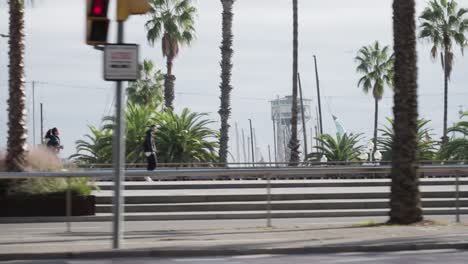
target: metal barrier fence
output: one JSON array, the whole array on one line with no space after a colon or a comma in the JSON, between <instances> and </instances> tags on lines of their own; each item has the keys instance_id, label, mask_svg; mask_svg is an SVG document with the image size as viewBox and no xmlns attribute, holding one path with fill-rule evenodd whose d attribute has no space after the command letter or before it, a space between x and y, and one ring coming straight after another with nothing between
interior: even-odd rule
<instances>
[{"instance_id":1,"label":"metal barrier fence","mask_svg":"<svg viewBox=\"0 0 468 264\"><path fill-rule=\"evenodd\" d=\"M187 163L158 163L158 168L202 168L219 167L234 168L257 167L288 167L289 162L231 162L227 163L205 162L191 162ZM376 166L385 165L390 165L392 161L329 161L325 162L315 161L306 161L302 162L299 162L297 166L300 167L329 166L358 166L365 165L367 166L372 165ZM419 161L419 165L454 165L467 164L468 161L464 160L423 160ZM112 169L112 164L75 164L71 163L70 165L82 169ZM142 169L146 168L147 163L128 163L124 165L128 169Z\"/></svg>"},{"instance_id":2,"label":"metal barrier fence","mask_svg":"<svg viewBox=\"0 0 468 264\"><path fill-rule=\"evenodd\" d=\"M219 177L233 177L241 179L256 177L261 177L267 181L266 192L267 214L267 226L271 226L271 177L287 177L290 179L314 178L319 179L325 178L331 175L339 175L344 178L351 175L362 174L366 175L373 174L390 174L391 166L341 166L339 167L265 167L243 168L215 168L193 169L159 169L154 171L134 170L128 170L124 173L126 177L163 177L167 179L176 179L179 177L189 177L193 179L201 178L206 179L219 179ZM101 178L112 178L115 172L108 170L100 170L98 171L77 171L55 172L0 172L0 179L56 178L62 178L85 177L100 179ZM468 165L424 165L419 167L419 173L432 173L441 174L448 176L455 177L455 194L457 211L456 216L457 221L460 221L459 210L459 176L468 176ZM67 230L71 231L71 194L69 190L66 195L67 199L66 205L67 207ZM116 192L113 198L114 202L114 207L119 206L123 209L123 204L116 204L115 201L122 201L121 192ZM123 218L120 214L124 210L118 210L119 214L114 213L113 220L115 222ZM114 230L113 237L114 243L122 237Z\"/></svg>"},{"instance_id":3,"label":"metal barrier fence","mask_svg":"<svg viewBox=\"0 0 468 264\"><path fill-rule=\"evenodd\" d=\"M192 169L183 168L165 169L158 169L154 171L138 170L127 170L124 176L131 177L141 177L143 176L176 178L182 176L199 177L211 177L215 178L221 176L234 176L240 178L255 176L275 176L302 177L306 176L319 178L328 175L364 174L390 174L391 166L335 166L331 167L323 166L321 167L268 167L234 168L214 168ZM100 170L96 171L71 171L49 172L0 172L0 179L24 179L38 177L66 178L75 177L87 177L91 178L112 177L115 173L110 170ZM418 168L419 173L443 173L449 175L464 175L468 173L468 165L423 165Z\"/></svg>"}]
</instances>

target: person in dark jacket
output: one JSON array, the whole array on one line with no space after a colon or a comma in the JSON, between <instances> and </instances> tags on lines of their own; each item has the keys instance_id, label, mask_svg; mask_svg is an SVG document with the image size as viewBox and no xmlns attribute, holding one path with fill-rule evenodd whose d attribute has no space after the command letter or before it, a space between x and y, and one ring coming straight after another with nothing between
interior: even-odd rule
<instances>
[{"instance_id":1,"label":"person in dark jacket","mask_svg":"<svg viewBox=\"0 0 468 264\"><path fill-rule=\"evenodd\" d=\"M152 125L149 130L146 131L145 139L144 142L143 146L145 155L147 159L147 170L151 171L155 169L157 164L156 147L154 139L154 137L156 130L156 125Z\"/></svg>"},{"instance_id":2,"label":"person in dark jacket","mask_svg":"<svg viewBox=\"0 0 468 264\"><path fill-rule=\"evenodd\" d=\"M49 129L46 133L46 134L44 138L44 143L47 147L47 145L51 138L52 134L52 129Z\"/></svg>"},{"instance_id":3,"label":"person in dark jacket","mask_svg":"<svg viewBox=\"0 0 468 264\"><path fill-rule=\"evenodd\" d=\"M53 128L47 131L45 138L46 140L46 145L51 151L55 153L59 153L60 149L63 149L63 146L60 144L59 131L56 127Z\"/></svg>"}]
</instances>

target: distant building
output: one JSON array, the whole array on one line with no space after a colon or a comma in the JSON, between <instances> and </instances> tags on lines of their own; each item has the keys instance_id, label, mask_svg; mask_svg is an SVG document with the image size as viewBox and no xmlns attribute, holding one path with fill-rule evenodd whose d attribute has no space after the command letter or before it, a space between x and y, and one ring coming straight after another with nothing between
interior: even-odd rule
<instances>
[{"instance_id":1,"label":"distant building","mask_svg":"<svg viewBox=\"0 0 468 264\"><path fill-rule=\"evenodd\" d=\"M290 153L290 149L287 147L289 142L291 133L292 103L292 96L285 96L287 97L280 98L270 101L271 105L271 117L273 122L276 142L274 148L276 151L276 162L285 162L289 161ZM308 132L307 127L309 122L312 118L311 111L312 99L303 99L304 113L306 127L302 127L302 120L301 103L299 98L298 103L298 138L301 143L301 149L302 155L304 146L303 137L304 131ZM311 152L311 136L309 133L307 136L308 146L308 152Z\"/></svg>"}]
</instances>

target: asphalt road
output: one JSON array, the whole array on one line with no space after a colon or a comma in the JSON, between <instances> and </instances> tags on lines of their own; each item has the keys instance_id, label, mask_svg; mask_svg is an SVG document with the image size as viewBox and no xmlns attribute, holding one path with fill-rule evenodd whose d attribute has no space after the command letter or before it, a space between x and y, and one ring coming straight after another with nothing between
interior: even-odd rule
<instances>
[{"instance_id":1,"label":"asphalt road","mask_svg":"<svg viewBox=\"0 0 468 264\"><path fill-rule=\"evenodd\" d=\"M244 264L248 263L253 264L290 264L288 263L301 264L319 263L321 264L344 263L360 264L361 263L397 264L408 263L420 263L431 264L429 263L459 264L466 263L468 258L468 251L450 250L428 250L426 251L406 251L383 253L358 253L321 254L299 255L248 255L242 256L220 257L179 258L140 258L89 260L54 260L18 261L0 262L2 264L155 264L179 264L183 263L192 264Z\"/></svg>"}]
</instances>

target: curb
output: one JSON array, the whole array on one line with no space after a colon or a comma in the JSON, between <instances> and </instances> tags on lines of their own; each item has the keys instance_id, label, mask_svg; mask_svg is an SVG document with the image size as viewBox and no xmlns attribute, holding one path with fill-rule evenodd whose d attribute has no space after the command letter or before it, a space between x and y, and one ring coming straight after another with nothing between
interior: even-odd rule
<instances>
[{"instance_id":1,"label":"curb","mask_svg":"<svg viewBox=\"0 0 468 264\"><path fill-rule=\"evenodd\" d=\"M195 257L218 256L258 255L261 254L280 254L284 255L303 254L325 254L353 252L384 252L407 251L429 250L442 249L449 249L468 250L468 242L454 242L452 243L436 243L414 244L395 244L371 246L350 245L301 247L297 248L280 248L226 249L219 248L205 249L132 249L123 249L99 251L79 252L47 253L14 253L0 254L0 261L23 260L68 259L93 259L116 258L125 258L164 257Z\"/></svg>"}]
</instances>

